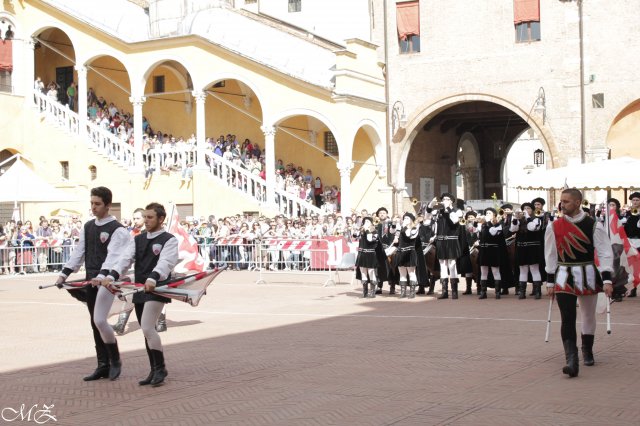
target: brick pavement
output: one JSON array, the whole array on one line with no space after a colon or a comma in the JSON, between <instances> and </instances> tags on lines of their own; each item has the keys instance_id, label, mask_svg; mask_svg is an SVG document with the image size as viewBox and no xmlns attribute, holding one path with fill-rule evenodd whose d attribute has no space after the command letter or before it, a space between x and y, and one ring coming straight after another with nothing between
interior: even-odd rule
<instances>
[{"instance_id":1,"label":"brick pavement","mask_svg":"<svg viewBox=\"0 0 640 426\"><path fill-rule=\"evenodd\" d=\"M50 404L59 425L470 425L640 425L640 409L636 403L640 380L639 298L612 305L613 335L606 336L603 315L596 336L596 367L581 367L579 378L569 379L560 372L564 362L556 307L550 343L544 344L547 300L516 300L515 296L479 301L475 295L440 301L422 295L410 301L384 295L373 300L359 298L359 292L345 284L324 288L316 283L254 285L257 274L248 272L224 272L197 308L175 302L168 306L169 331L162 334L169 373L166 385L158 388L140 387L136 383L149 372L142 336L136 321L131 321L125 335L118 338L124 363L122 377L116 381L82 382L82 376L92 371L95 365L86 309L62 290L37 290L37 284L50 282L51 276L0 277L0 334L3 340L0 355L0 408Z\"/></svg>"}]
</instances>

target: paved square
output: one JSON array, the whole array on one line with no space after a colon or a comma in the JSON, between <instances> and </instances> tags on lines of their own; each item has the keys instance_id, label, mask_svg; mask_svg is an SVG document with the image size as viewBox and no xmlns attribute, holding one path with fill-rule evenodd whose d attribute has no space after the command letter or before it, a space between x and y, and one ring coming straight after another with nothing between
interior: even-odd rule
<instances>
[{"instance_id":1,"label":"paved square","mask_svg":"<svg viewBox=\"0 0 640 426\"><path fill-rule=\"evenodd\" d=\"M411 301L385 295L361 300L359 291L346 284L322 288L322 278L290 277L289 283L255 284L257 272L223 272L196 309L175 301L168 306L168 331L161 334L169 373L165 386L154 388L137 386L137 381L149 373L143 337L133 316L125 335L118 338L123 360L123 374L117 381L82 382L82 377L96 368L87 309L65 292L55 289L37 290L37 285L52 282L52 276L0 277L0 337L0 407L6 420L25 403L25 420L12 424L36 424L26 418L29 407L48 405L57 425L564 425L640 425L638 398L640 387L640 298L612 304L612 335L605 335L605 315L599 317L595 348L596 366L582 367L578 378L569 379L560 372L565 360L559 335L559 311L554 306L551 342L544 343L548 300L516 300L515 296L479 301L475 295L440 301L422 295Z\"/></svg>"}]
</instances>

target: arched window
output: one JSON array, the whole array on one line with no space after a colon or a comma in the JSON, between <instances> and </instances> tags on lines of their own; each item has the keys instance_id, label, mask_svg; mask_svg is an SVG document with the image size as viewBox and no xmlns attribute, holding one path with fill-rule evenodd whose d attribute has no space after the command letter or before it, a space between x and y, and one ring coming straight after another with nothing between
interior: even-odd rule
<instances>
[{"instance_id":1,"label":"arched window","mask_svg":"<svg viewBox=\"0 0 640 426\"><path fill-rule=\"evenodd\" d=\"M91 181L96 180L97 176L97 170L96 166L92 165L90 167L89 165L90 177Z\"/></svg>"}]
</instances>

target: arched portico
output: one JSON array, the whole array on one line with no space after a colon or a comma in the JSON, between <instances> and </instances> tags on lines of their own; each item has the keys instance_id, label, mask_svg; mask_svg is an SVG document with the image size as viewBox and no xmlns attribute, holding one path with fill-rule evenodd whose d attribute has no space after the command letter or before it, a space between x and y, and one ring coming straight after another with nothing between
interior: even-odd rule
<instances>
[{"instance_id":1,"label":"arched portico","mask_svg":"<svg viewBox=\"0 0 640 426\"><path fill-rule=\"evenodd\" d=\"M486 94L462 94L444 98L426 106L409 117L406 135L398 145L392 147L392 163L400 165L393 172L398 187L403 187L407 182L408 163L415 140L429 140L429 135L424 135L438 126L439 134L448 135L449 140L455 138L455 146L440 149L430 153L435 160L433 173L440 176L433 189L434 196L442 189L448 189L456 184L452 174L456 173L457 143L461 135L468 131L474 133L479 128L485 129L484 134L485 144L478 150L483 157L483 161L489 158L496 163L489 182L483 180L485 188L479 196L488 197L493 192L501 192L499 181L500 172L498 164L506 154L506 147L512 143L514 137L524 129L530 127L540 136L549 165L556 161L557 152L550 129L542 123L541 117L530 115L516 104L506 99ZM450 178L442 180L448 174ZM412 163L412 170L417 166Z\"/></svg>"}]
</instances>

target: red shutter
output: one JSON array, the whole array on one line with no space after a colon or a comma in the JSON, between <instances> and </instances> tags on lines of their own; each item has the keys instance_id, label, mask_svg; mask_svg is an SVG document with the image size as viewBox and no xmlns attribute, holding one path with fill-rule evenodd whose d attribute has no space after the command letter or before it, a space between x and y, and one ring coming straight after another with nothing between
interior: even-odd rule
<instances>
[{"instance_id":1,"label":"red shutter","mask_svg":"<svg viewBox=\"0 0 640 426\"><path fill-rule=\"evenodd\" d=\"M12 40L2 40L0 43L0 70L12 72L13 67L12 60Z\"/></svg>"},{"instance_id":2,"label":"red shutter","mask_svg":"<svg viewBox=\"0 0 640 426\"><path fill-rule=\"evenodd\" d=\"M525 22L540 22L540 4L539 0L514 0L514 24L516 25Z\"/></svg>"},{"instance_id":3,"label":"red shutter","mask_svg":"<svg viewBox=\"0 0 640 426\"><path fill-rule=\"evenodd\" d=\"M406 40L408 36L415 35L420 35L420 26L419 1L409 1L409 2L396 3L397 23L398 35L401 40Z\"/></svg>"}]
</instances>

